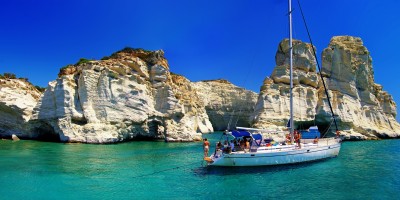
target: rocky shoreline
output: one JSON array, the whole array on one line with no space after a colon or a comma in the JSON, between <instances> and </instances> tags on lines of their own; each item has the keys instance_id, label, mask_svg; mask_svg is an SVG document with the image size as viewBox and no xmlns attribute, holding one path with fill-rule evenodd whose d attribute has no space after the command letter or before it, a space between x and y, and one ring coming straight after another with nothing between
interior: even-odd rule
<instances>
[{"instance_id":1,"label":"rocky shoreline","mask_svg":"<svg viewBox=\"0 0 400 200\"><path fill-rule=\"evenodd\" d=\"M100 60L89 60L81 59L76 65L69 65L61 69L58 78L50 83L43 93L26 80L0 76L0 138L10 138L13 134L22 139L32 139L65 142L92 143L115 143L136 140L162 140L170 142L188 142L201 140L201 134L225 129L229 123L239 126L251 126L259 128L272 127L279 129L285 129L289 114L289 97L288 42L284 39L279 45L275 58L276 66L271 75L265 79L259 94L236 86L225 80L217 80L193 82L182 76L170 72L168 63L162 50L154 51L126 48ZM346 140L355 140L396 138L400 137L400 125L396 120L396 105L391 95L384 91L382 86L374 82L372 59L369 52L360 38L348 36L333 37L328 47L322 51L323 74L339 125ZM327 106L327 102L311 51L311 45L300 41L294 41L294 98L296 127L317 124L322 131L331 126L331 116Z\"/></svg>"}]
</instances>

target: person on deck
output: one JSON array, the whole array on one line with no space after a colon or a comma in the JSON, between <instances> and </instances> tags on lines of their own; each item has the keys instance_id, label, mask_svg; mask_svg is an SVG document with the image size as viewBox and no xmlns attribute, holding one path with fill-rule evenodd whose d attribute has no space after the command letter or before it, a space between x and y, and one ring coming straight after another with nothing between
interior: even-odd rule
<instances>
[{"instance_id":1,"label":"person on deck","mask_svg":"<svg viewBox=\"0 0 400 200\"><path fill-rule=\"evenodd\" d=\"M230 145L232 151L235 151L235 145L233 141L234 140L231 140Z\"/></svg>"},{"instance_id":2,"label":"person on deck","mask_svg":"<svg viewBox=\"0 0 400 200\"><path fill-rule=\"evenodd\" d=\"M313 141L313 144L318 144L318 138L317 135Z\"/></svg>"},{"instance_id":3,"label":"person on deck","mask_svg":"<svg viewBox=\"0 0 400 200\"><path fill-rule=\"evenodd\" d=\"M246 139L245 144L245 148L248 153L250 149L250 143L248 139Z\"/></svg>"},{"instance_id":4,"label":"person on deck","mask_svg":"<svg viewBox=\"0 0 400 200\"><path fill-rule=\"evenodd\" d=\"M244 139L241 139L239 143L240 144L240 148L243 152L245 148L245 143Z\"/></svg>"},{"instance_id":5,"label":"person on deck","mask_svg":"<svg viewBox=\"0 0 400 200\"><path fill-rule=\"evenodd\" d=\"M336 132L336 138L340 138L340 131L338 129Z\"/></svg>"},{"instance_id":6,"label":"person on deck","mask_svg":"<svg viewBox=\"0 0 400 200\"><path fill-rule=\"evenodd\" d=\"M286 144L290 144L291 142L291 138L290 134L286 134Z\"/></svg>"},{"instance_id":7,"label":"person on deck","mask_svg":"<svg viewBox=\"0 0 400 200\"><path fill-rule=\"evenodd\" d=\"M294 132L294 136L295 142L296 142L299 149L301 148L301 144L300 143L301 139L301 135L299 131L295 130Z\"/></svg>"},{"instance_id":8,"label":"person on deck","mask_svg":"<svg viewBox=\"0 0 400 200\"><path fill-rule=\"evenodd\" d=\"M205 138L203 144L204 153L204 157L208 157L209 149L209 145L210 145L207 139L208 138Z\"/></svg>"},{"instance_id":9,"label":"person on deck","mask_svg":"<svg viewBox=\"0 0 400 200\"><path fill-rule=\"evenodd\" d=\"M222 143L219 141L216 146L216 150L222 150Z\"/></svg>"},{"instance_id":10,"label":"person on deck","mask_svg":"<svg viewBox=\"0 0 400 200\"><path fill-rule=\"evenodd\" d=\"M224 146L223 146L225 150L229 145L228 146L228 141L226 140L225 139Z\"/></svg>"}]
</instances>

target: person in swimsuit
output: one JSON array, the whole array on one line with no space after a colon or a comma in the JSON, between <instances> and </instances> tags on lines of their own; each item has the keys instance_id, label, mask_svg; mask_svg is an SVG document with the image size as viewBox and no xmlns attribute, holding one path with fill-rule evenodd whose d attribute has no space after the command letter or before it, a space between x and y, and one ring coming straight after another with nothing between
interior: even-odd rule
<instances>
[{"instance_id":1,"label":"person in swimsuit","mask_svg":"<svg viewBox=\"0 0 400 200\"><path fill-rule=\"evenodd\" d=\"M208 157L209 149L209 145L210 145L207 139L208 138L205 138L203 144L204 153L204 157Z\"/></svg>"}]
</instances>

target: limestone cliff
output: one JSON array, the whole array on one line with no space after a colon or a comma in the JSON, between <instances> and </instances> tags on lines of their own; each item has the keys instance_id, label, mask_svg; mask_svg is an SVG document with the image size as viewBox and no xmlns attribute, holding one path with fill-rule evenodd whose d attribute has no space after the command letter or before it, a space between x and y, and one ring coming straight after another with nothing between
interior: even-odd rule
<instances>
[{"instance_id":1,"label":"limestone cliff","mask_svg":"<svg viewBox=\"0 0 400 200\"><path fill-rule=\"evenodd\" d=\"M322 71L333 106L334 111L337 116L339 127L348 139L358 139L396 137L400 136L400 124L395 120L396 112L396 106L390 94L382 90L382 86L374 83L372 60L368 51L359 38L346 36L333 37L328 47L322 53L323 66ZM314 124L318 124L321 130L325 130L331 126L331 115L321 80L316 71L316 65L310 44L294 40L294 84L293 93L295 125L300 128ZM251 117L255 127L267 127L284 128L289 117L289 55L288 40L283 40L279 45L275 59L277 64L271 76L265 79L259 95L255 111Z\"/></svg>"},{"instance_id":2,"label":"limestone cliff","mask_svg":"<svg viewBox=\"0 0 400 200\"><path fill-rule=\"evenodd\" d=\"M208 115L213 126L215 130L226 130L229 124L231 129L237 126L242 126L249 127L249 116L253 113L255 104L257 99L257 93L238 87L229 82L225 80L214 80L210 81L205 81L195 82L191 84L197 89L199 95L205 103L205 107Z\"/></svg>"},{"instance_id":3,"label":"limestone cliff","mask_svg":"<svg viewBox=\"0 0 400 200\"><path fill-rule=\"evenodd\" d=\"M0 78L0 137L11 138L12 133L20 137L25 138L30 138L38 136L29 131L31 127L28 122L32 115L32 111L36 105L42 95L40 91L36 89L33 85L24 79L10 78Z\"/></svg>"},{"instance_id":4,"label":"limestone cliff","mask_svg":"<svg viewBox=\"0 0 400 200\"><path fill-rule=\"evenodd\" d=\"M57 80L50 82L48 87L41 100L34 110L32 119L50 133L59 135L61 141L68 142L101 143L111 143L125 141L139 138L158 139L169 141L193 141L201 139L201 133L211 132L213 130L203 105L190 85L187 79L170 73L168 64L163 51L147 51L140 49L127 48L101 60L84 60L76 65L72 65L62 69Z\"/></svg>"},{"instance_id":5,"label":"limestone cliff","mask_svg":"<svg viewBox=\"0 0 400 200\"><path fill-rule=\"evenodd\" d=\"M384 91L382 86L374 82L374 75L370 53L363 44L361 38L346 36L339 36L332 38L328 47L323 51L322 55L323 67L322 71L327 81L326 81L336 114L339 115L341 129L350 130L349 133L359 133L369 138L373 138L400 137L400 125L396 120L396 105L391 95ZM325 98L320 98L320 103L318 104L317 111L319 116L325 116L328 110ZM318 96L323 96L321 92ZM323 117L319 117L322 121Z\"/></svg>"},{"instance_id":6,"label":"limestone cliff","mask_svg":"<svg viewBox=\"0 0 400 200\"><path fill-rule=\"evenodd\" d=\"M290 87L289 54L289 45L288 40L284 40L279 44L275 59L277 64L270 77L266 77L262 86L260 92L256 106L255 111L252 116L254 126L264 128L277 126L284 127L289 119ZM294 117L295 121L312 121L316 113L318 83L319 79L316 73L316 64L314 60L310 44L307 44L297 40L293 40L294 74L294 87L293 92L294 108Z\"/></svg>"}]
</instances>

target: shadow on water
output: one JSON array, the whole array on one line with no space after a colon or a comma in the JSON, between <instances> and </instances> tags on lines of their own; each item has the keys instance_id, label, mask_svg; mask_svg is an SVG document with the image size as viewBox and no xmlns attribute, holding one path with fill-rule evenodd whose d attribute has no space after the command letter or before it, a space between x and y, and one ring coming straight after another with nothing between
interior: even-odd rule
<instances>
[{"instance_id":1,"label":"shadow on water","mask_svg":"<svg viewBox=\"0 0 400 200\"><path fill-rule=\"evenodd\" d=\"M332 158L328 158L326 159L320 160L301 163L288 164L282 165L261 166L241 167L234 167L212 166L206 166L194 168L193 171L196 176L204 176L208 175L223 176L228 175L247 174L251 174L272 173L286 171L294 170L312 166L322 162L326 162Z\"/></svg>"}]
</instances>

